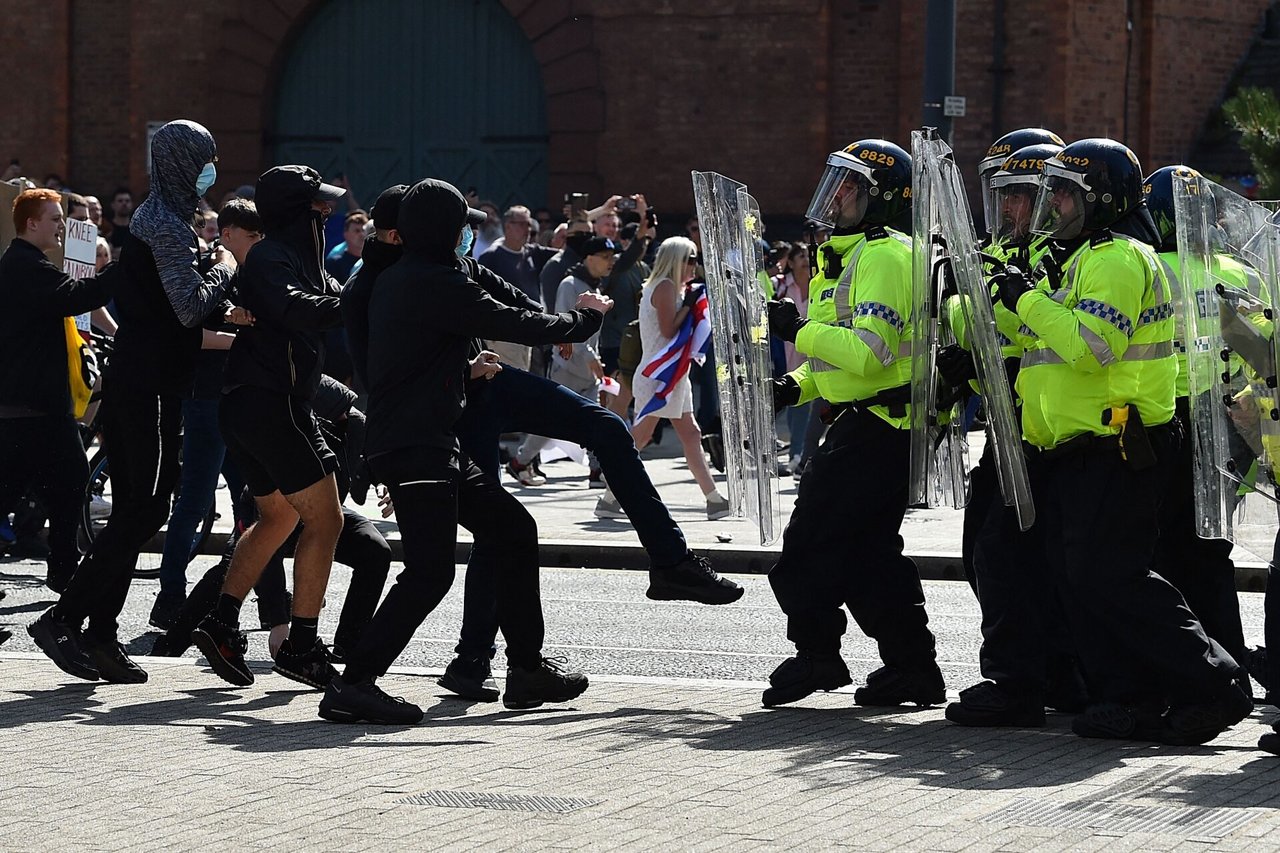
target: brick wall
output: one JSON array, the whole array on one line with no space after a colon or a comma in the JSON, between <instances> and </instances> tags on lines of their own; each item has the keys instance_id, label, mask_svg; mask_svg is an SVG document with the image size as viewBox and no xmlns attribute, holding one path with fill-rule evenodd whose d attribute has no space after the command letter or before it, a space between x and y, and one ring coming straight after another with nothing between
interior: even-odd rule
<instances>
[{"instance_id":1,"label":"brick wall","mask_svg":"<svg viewBox=\"0 0 1280 853\"><path fill-rule=\"evenodd\" d=\"M864 136L887 136L905 147L921 116L925 0L656 0L639 7L630 0L501 0L533 42L548 96L550 194L583 188L592 193L645 191L662 210L690 210L689 170L715 169L748 182L766 212L801 213L828 151ZM144 188L146 122L185 116L207 124L219 139L221 186L249 181L265 166L263 138L271 114L275 81L291 40L321 0L176 4L163 0L48 0L8 10L0 34L0 75L17 84L0 135L0 160L18 156L34 178L55 170L85 190L106 194L118 181ZM1005 0L1006 55L1000 127L994 125L992 53L996 0L958 0L956 93L967 97L968 115L954 123L954 148L968 175L993 137L1019 126L1045 125L1070 138L1124 131L1125 30L1123 0ZM1130 68L1128 140L1148 167L1184 158L1253 39L1267 0L1133 0L1134 29Z\"/></svg>"}]
</instances>

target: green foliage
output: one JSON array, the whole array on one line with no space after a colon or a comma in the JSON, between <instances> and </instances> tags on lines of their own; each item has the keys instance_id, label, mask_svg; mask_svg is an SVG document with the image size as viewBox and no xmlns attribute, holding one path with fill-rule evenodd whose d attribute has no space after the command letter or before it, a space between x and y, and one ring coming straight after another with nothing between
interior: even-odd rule
<instances>
[{"instance_id":1,"label":"green foliage","mask_svg":"<svg viewBox=\"0 0 1280 853\"><path fill-rule=\"evenodd\" d=\"M1264 198L1280 198L1280 105L1275 92L1268 88L1246 87L1240 89L1236 95L1223 104L1223 113L1234 128L1242 133L1241 145L1250 157L1260 183L1260 196Z\"/></svg>"}]
</instances>

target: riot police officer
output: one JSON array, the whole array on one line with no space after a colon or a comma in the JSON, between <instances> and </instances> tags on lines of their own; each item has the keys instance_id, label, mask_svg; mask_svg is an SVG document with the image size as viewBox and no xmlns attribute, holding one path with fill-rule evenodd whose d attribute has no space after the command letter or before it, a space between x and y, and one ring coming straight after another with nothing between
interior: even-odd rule
<instances>
[{"instance_id":1,"label":"riot police officer","mask_svg":"<svg viewBox=\"0 0 1280 853\"><path fill-rule=\"evenodd\" d=\"M1174 744L1205 743L1248 715L1252 704L1235 682L1241 668L1219 644L1209 638L1177 590L1150 570L1165 472L1176 445L1173 421L1177 362L1173 352L1174 326L1167 282L1151 247L1111 230L1142 204L1142 174L1137 158L1127 147L1106 138L1073 142L1046 162L1033 216L1033 229L1052 235L1066 254L1061 285L1051 294L1035 288L1025 276L1007 274L999 282L1000 298L1029 331L1016 387L1023 402L1023 435L1036 454L1031 470L1045 564L1062 597L1093 704L1073 721L1073 730L1081 736L1155 739ZM1159 707L1140 708L1126 691L1125 667L1142 668L1161 694Z\"/></svg>"},{"instance_id":2,"label":"riot police officer","mask_svg":"<svg viewBox=\"0 0 1280 853\"><path fill-rule=\"evenodd\" d=\"M833 233L818 249L806 321L788 299L768 303L772 332L809 357L802 366L775 383L775 406L794 405L820 396L831 402L834 419L801 484L778 562L768 575L776 597L788 619L788 636L798 652L774 670L762 699L765 706L780 705L852 683L839 649L846 622L841 606L846 605L860 628L877 643L884 666L871 673L854 698L860 705L938 704L946 697L917 569L904 552L899 529L907 508L910 441L908 411L909 399L912 286L910 239L887 226L910 211L911 157L891 141L862 140L830 155L806 217Z\"/></svg>"},{"instance_id":3,"label":"riot police officer","mask_svg":"<svg viewBox=\"0 0 1280 853\"><path fill-rule=\"evenodd\" d=\"M979 165L979 174L988 239L992 245L1008 242L1009 234L1000 235L1003 212L1000 205L994 198L993 178L1016 151L1034 145L1054 145L1060 148L1066 144L1056 133L1042 128L1021 128L1005 134L992 143Z\"/></svg>"},{"instance_id":4,"label":"riot police officer","mask_svg":"<svg viewBox=\"0 0 1280 853\"><path fill-rule=\"evenodd\" d=\"M1199 618L1207 634L1221 644L1240 664L1245 661L1245 647L1231 555L1232 545L1228 540L1200 538L1196 532L1195 506L1187 356L1182 334L1175 335L1174 344L1179 366L1176 390L1176 416L1185 435L1172 461L1169 487L1162 502L1159 522L1160 534L1155 551L1154 570L1181 591L1188 605ZM1199 175L1187 166L1175 165L1158 169L1143 181L1144 198L1159 233L1158 259L1169 282L1175 306L1181 305L1181 299L1194 299L1198 316L1205 317L1210 307L1217 304L1216 294L1189 294L1182 291L1173 199L1173 180ZM1248 291L1251 271L1227 256L1216 256L1214 274L1224 282ZM1182 328L1183 312L1175 314L1175 326ZM1240 374L1238 362L1228 368L1233 376Z\"/></svg>"}]
</instances>

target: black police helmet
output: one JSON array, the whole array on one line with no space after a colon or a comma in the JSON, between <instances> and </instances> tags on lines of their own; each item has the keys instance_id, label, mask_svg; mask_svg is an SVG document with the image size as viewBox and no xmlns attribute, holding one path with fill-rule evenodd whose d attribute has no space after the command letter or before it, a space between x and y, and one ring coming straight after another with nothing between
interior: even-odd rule
<instances>
[{"instance_id":1,"label":"black police helmet","mask_svg":"<svg viewBox=\"0 0 1280 853\"><path fill-rule=\"evenodd\" d=\"M979 173L984 177L1001 168L1003 164L1014 152L1032 145L1043 144L1051 144L1061 147L1065 145L1063 139L1051 131L1041 128L1022 128L1003 135L990 146L979 166Z\"/></svg>"},{"instance_id":2,"label":"black police helmet","mask_svg":"<svg viewBox=\"0 0 1280 853\"><path fill-rule=\"evenodd\" d=\"M1060 239L1072 239L1078 235L1106 229L1139 207L1143 199L1141 166L1135 154L1123 144L1107 138L1091 138L1073 142L1045 162L1045 173L1037 207L1038 228ZM1052 197L1055 192L1067 190L1076 198L1069 217L1053 211Z\"/></svg>"},{"instance_id":3,"label":"black police helmet","mask_svg":"<svg viewBox=\"0 0 1280 853\"><path fill-rule=\"evenodd\" d=\"M1157 169L1143 180L1143 195L1159 235L1161 250L1171 250L1176 247L1176 225L1173 195L1173 178L1188 178L1199 177L1199 172L1184 165L1171 165Z\"/></svg>"},{"instance_id":4,"label":"black police helmet","mask_svg":"<svg viewBox=\"0 0 1280 853\"><path fill-rule=\"evenodd\" d=\"M810 203L806 216L811 221L833 228L839 233L852 233L873 226L886 226L894 223L911 209L912 162L910 155L898 145L883 139L868 139L859 141L829 155L826 169ZM850 186L857 186L857 196L848 195ZM850 209L849 201L856 198L856 209Z\"/></svg>"}]
</instances>

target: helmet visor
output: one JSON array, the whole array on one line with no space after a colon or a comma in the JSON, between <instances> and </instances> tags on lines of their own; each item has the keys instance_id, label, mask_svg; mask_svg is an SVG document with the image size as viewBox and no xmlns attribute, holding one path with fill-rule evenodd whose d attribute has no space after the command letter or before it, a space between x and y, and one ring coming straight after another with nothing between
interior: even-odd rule
<instances>
[{"instance_id":1,"label":"helmet visor","mask_svg":"<svg viewBox=\"0 0 1280 853\"><path fill-rule=\"evenodd\" d=\"M1060 240L1070 240L1081 234L1085 220L1085 194L1089 189L1082 174L1063 168L1052 162L1046 162L1032 218L1032 231L1050 236Z\"/></svg>"},{"instance_id":2,"label":"helmet visor","mask_svg":"<svg viewBox=\"0 0 1280 853\"><path fill-rule=\"evenodd\" d=\"M999 221L998 211L995 207L992 182L994 177L1000 170L1001 166L1008 155L989 157L981 161L979 168L980 184L983 203L985 224L988 233L994 235Z\"/></svg>"},{"instance_id":3,"label":"helmet visor","mask_svg":"<svg viewBox=\"0 0 1280 853\"><path fill-rule=\"evenodd\" d=\"M1038 196L1039 181L1036 175L1016 175L997 173L990 181L991 208L987 212L990 232L993 238L1002 242L1025 242L1030 238L1033 214Z\"/></svg>"},{"instance_id":4,"label":"helmet visor","mask_svg":"<svg viewBox=\"0 0 1280 853\"><path fill-rule=\"evenodd\" d=\"M843 152L835 152L828 157L827 166L811 200L806 215L806 219L828 228L850 228L860 223L865 214L869 198L868 191L875 183L869 166Z\"/></svg>"}]
</instances>

